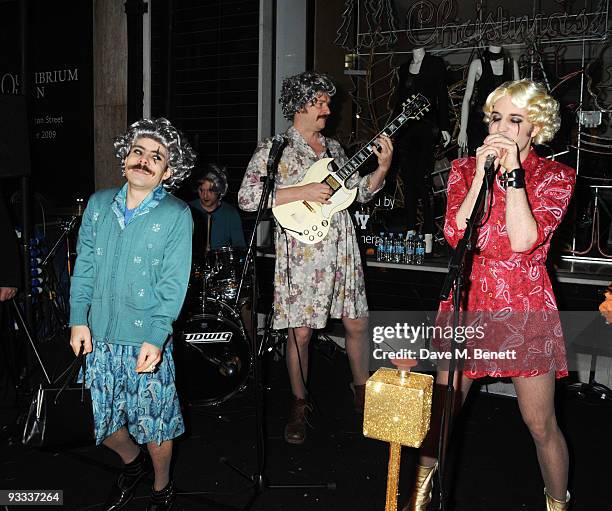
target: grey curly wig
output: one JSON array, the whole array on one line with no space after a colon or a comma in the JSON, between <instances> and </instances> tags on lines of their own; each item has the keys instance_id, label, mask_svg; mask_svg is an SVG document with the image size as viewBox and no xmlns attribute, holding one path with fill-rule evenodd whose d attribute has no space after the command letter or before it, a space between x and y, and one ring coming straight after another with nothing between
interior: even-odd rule
<instances>
[{"instance_id":1,"label":"grey curly wig","mask_svg":"<svg viewBox=\"0 0 612 511\"><path fill-rule=\"evenodd\" d=\"M122 170L124 170L125 160L136 140L140 138L150 138L162 144L168 150L168 167L171 171L171 176L163 182L164 188L171 189L176 187L189 176L194 165L197 155L186 139L167 119L161 117L156 119L142 119L132 124L124 135L119 136L114 139L115 156L119 159Z\"/></svg>"},{"instance_id":2,"label":"grey curly wig","mask_svg":"<svg viewBox=\"0 0 612 511\"><path fill-rule=\"evenodd\" d=\"M197 181L198 188L203 182L208 181L212 183L212 191L219 194L219 198L223 198L226 194L228 190L228 179L225 167L220 167L214 164L210 164L208 169Z\"/></svg>"},{"instance_id":3,"label":"grey curly wig","mask_svg":"<svg viewBox=\"0 0 612 511\"><path fill-rule=\"evenodd\" d=\"M287 120L291 121L294 115L309 103L314 104L316 100L317 93L322 92L327 93L331 98L336 92L336 88L331 78L327 75L309 71L307 71L284 79L282 84L279 102L282 109L283 115Z\"/></svg>"}]
</instances>

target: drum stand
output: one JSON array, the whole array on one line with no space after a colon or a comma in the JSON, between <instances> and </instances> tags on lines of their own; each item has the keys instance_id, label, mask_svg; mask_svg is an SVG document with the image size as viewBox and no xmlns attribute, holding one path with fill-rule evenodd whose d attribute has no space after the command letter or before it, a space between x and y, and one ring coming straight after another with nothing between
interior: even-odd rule
<instances>
[{"instance_id":1,"label":"drum stand","mask_svg":"<svg viewBox=\"0 0 612 511\"><path fill-rule=\"evenodd\" d=\"M288 334L284 333L271 333L271 324L274 313L274 306L266 317L266 322L264 328L264 333L256 355L257 357L261 357L268 353L273 353L275 361L284 357L284 353L282 349L283 345L288 341Z\"/></svg>"},{"instance_id":2,"label":"drum stand","mask_svg":"<svg viewBox=\"0 0 612 511\"><path fill-rule=\"evenodd\" d=\"M253 494L242 510L251 509L260 497L269 490L284 489L325 489L332 490L336 487L335 482L308 484L271 484L266 475L265 429L264 422L265 411L264 407L261 356L255 356L253 367L256 443L257 468L254 473L248 474L224 458L219 460L252 484ZM274 139L267 163L267 177L261 179L263 183L263 189L252 234L249 243L244 267L239 286L236 300L238 300L250 265L252 278L252 300L251 304L252 328L250 339L253 354L257 354L257 296L255 254L256 231L264 211L267 207L270 194L274 185L277 160L280 155L280 150L285 143L280 143L278 134ZM267 321L263 339L267 339L270 328L270 321Z\"/></svg>"}]
</instances>

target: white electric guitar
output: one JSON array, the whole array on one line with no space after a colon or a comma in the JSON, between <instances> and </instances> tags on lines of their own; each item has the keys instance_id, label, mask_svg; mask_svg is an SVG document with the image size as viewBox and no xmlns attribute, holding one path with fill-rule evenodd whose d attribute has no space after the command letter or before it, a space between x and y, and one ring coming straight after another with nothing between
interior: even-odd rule
<instances>
[{"instance_id":1,"label":"white electric guitar","mask_svg":"<svg viewBox=\"0 0 612 511\"><path fill-rule=\"evenodd\" d=\"M345 209L351 205L357 194L357 188L351 189L345 187L345 182L362 167L365 162L374 154L373 147L376 139L382 135L391 137L408 119L420 119L429 108L429 101L422 94L416 94L403 103L401 113L367 144L340 168L333 158L323 158L312 165L301 182L292 186L299 186L312 183L325 183L332 189L331 204L323 204L306 200L296 201L273 207L272 211L276 219L285 231L298 240L307 244L315 244L323 240L328 233L332 216L337 212Z\"/></svg>"}]
</instances>

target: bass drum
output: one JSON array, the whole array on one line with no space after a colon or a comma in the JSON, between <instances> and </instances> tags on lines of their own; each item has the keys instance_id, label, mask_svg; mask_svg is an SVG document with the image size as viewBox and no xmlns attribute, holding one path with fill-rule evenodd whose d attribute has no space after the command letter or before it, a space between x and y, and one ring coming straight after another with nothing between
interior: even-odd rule
<instances>
[{"instance_id":1,"label":"bass drum","mask_svg":"<svg viewBox=\"0 0 612 511\"><path fill-rule=\"evenodd\" d=\"M249 342L238 314L230 307L224 303L211 298L206 298L203 313L189 316L182 321L174 345L176 365L176 378L179 395L192 404L213 405L223 402L245 387L252 361Z\"/></svg>"}]
</instances>

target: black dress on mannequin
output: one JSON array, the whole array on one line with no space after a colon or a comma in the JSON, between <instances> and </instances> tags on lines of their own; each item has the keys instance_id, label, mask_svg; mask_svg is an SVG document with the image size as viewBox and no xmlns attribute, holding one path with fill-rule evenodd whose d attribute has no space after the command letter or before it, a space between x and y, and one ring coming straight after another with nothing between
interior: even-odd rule
<instances>
[{"instance_id":1,"label":"black dress on mannequin","mask_svg":"<svg viewBox=\"0 0 612 511\"><path fill-rule=\"evenodd\" d=\"M400 169L404 185L404 200L407 213L407 230L416 230L418 198L422 200L424 221L421 233L433 233L433 213L430 202L431 188L431 174L434 164L434 147L438 142L442 131L451 131L448 112L448 95L446 69L445 63L441 58L425 54L417 75L410 72L410 61L400 67L398 97L396 112L399 113L402 103L413 94L420 93L428 99L431 105L430 109L421 120L409 120L400 132L396 144Z\"/></svg>"},{"instance_id":2,"label":"black dress on mannequin","mask_svg":"<svg viewBox=\"0 0 612 511\"><path fill-rule=\"evenodd\" d=\"M468 151L470 156L474 156L477 148L481 146L484 139L488 134L488 130L483 121L483 109L489 94L500 85L507 81L513 80L513 61L511 57L505 56L503 49L498 53L494 53L487 49L481 55L482 72L480 79L476 82L471 111L469 115L468 126L467 130L468 136ZM495 61L503 58L504 62L503 71L501 75L495 75L491 65L491 61Z\"/></svg>"}]
</instances>

